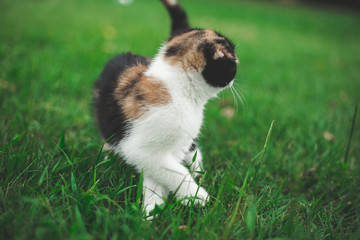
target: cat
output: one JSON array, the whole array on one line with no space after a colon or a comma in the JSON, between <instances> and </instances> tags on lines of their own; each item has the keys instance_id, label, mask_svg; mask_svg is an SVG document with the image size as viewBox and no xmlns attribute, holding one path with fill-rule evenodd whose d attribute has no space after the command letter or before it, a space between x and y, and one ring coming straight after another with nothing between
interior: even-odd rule
<instances>
[{"instance_id":1,"label":"cat","mask_svg":"<svg viewBox=\"0 0 360 240\"><path fill-rule=\"evenodd\" d=\"M127 164L134 166L139 172L143 171L143 206L147 215L158 205L164 203L164 199L171 192L186 205L190 200L203 207L209 200L209 195L205 189L197 184L194 179L202 170L202 156L196 141L202 124L204 107L208 100L214 97L221 91L232 86L237 70L238 59L235 53L234 44L224 36L214 31L206 29L190 28L186 13L180 4L175 0L160 0L168 11L171 18L171 31L169 39L163 45L154 58L140 56L129 52L116 56L107 63L95 85L94 96L94 102L98 127L103 137L106 141L105 148L110 149L123 157ZM190 165L190 171L184 165Z\"/></svg>"}]
</instances>

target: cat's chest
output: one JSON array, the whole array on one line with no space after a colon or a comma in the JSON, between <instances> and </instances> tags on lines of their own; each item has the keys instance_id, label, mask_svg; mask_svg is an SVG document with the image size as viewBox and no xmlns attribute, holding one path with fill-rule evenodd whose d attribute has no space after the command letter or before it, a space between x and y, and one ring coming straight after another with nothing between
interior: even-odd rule
<instances>
[{"instance_id":1,"label":"cat's chest","mask_svg":"<svg viewBox=\"0 0 360 240\"><path fill-rule=\"evenodd\" d=\"M123 139L119 147L119 151L124 154L138 153L140 152L154 155L172 153L182 159L183 150L188 148L199 133L203 118L202 109L193 106L185 102L181 103L181 104L175 101L165 106L155 107L149 111L147 115L132 123L132 127L127 137Z\"/></svg>"},{"instance_id":2,"label":"cat's chest","mask_svg":"<svg viewBox=\"0 0 360 240\"><path fill-rule=\"evenodd\" d=\"M196 138L199 133L203 117L203 108L184 101L174 101L166 106L156 107L150 110L147 115L140 120L135 122L131 131L129 138L134 140L134 142L142 142L146 146L153 148L156 146L161 146L164 148L168 147L170 148L181 149L185 146L190 145L194 138Z\"/></svg>"},{"instance_id":3,"label":"cat's chest","mask_svg":"<svg viewBox=\"0 0 360 240\"><path fill-rule=\"evenodd\" d=\"M202 124L203 116L203 108L201 107L185 101L181 101L173 104L170 111L174 111L173 116L176 118L172 119L173 123L173 124L178 125L177 126L181 132L182 131L193 138L195 138L198 134Z\"/></svg>"},{"instance_id":4,"label":"cat's chest","mask_svg":"<svg viewBox=\"0 0 360 240\"><path fill-rule=\"evenodd\" d=\"M166 113L162 116L162 120L157 121L157 126L155 129L159 130L155 134L162 143L160 145L168 147L170 151L182 151L183 149L187 149L198 135L202 124L203 116L203 108L195 105L195 106L185 101L179 102L174 101L172 104L168 105L165 111Z\"/></svg>"}]
</instances>

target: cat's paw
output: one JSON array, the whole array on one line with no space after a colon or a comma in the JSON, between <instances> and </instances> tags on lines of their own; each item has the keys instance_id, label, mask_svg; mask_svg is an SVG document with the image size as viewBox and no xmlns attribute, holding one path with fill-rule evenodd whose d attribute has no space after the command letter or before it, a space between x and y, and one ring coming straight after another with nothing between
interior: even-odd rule
<instances>
[{"instance_id":1,"label":"cat's paw","mask_svg":"<svg viewBox=\"0 0 360 240\"><path fill-rule=\"evenodd\" d=\"M153 204L145 206L144 209L146 216L145 215L145 220L150 221L152 220L161 213L164 209L166 204L165 205L165 201L164 203L157 205L159 204Z\"/></svg>"},{"instance_id":2,"label":"cat's paw","mask_svg":"<svg viewBox=\"0 0 360 240\"><path fill-rule=\"evenodd\" d=\"M178 199L179 198L183 198L183 200L181 202L182 204L187 205L192 202L196 205L204 207L209 200L209 195L205 189L197 186L198 187L194 188L187 192L187 194L177 194Z\"/></svg>"},{"instance_id":3,"label":"cat's paw","mask_svg":"<svg viewBox=\"0 0 360 240\"><path fill-rule=\"evenodd\" d=\"M163 198L156 194L151 192L146 192L149 194L145 194L144 199L144 209L146 216L145 220L151 220L159 213L160 213L163 208L163 205L165 202Z\"/></svg>"},{"instance_id":4,"label":"cat's paw","mask_svg":"<svg viewBox=\"0 0 360 240\"><path fill-rule=\"evenodd\" d=\"M156 215L151 212L155 209L156 204L155 206L155 204L151 205L146 205L144 208L145 213L146 215L145 220L146 220L150 221L154 219L155 216Z\"/></svg>"}]
</instances>

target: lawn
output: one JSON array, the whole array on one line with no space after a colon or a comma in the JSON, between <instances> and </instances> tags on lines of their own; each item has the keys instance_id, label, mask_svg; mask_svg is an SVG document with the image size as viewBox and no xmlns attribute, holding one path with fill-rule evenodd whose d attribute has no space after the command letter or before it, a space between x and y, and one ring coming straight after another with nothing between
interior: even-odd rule
<instances>
[{"instance_id":1,"label":"lawn","mask_svg":"<svg viewBox=\"0 0 360 240\"><path fill-rule=\"evenodd\" d=\"M165 205L158 208L158 217L150 222L144 221L141 209L141 177L132 168L125 165L118 156L101 152L102 142L94 121L91 101L93 84L108 59L118 53L129 51L152 57L168 36L170 26L169 17L159 1L135 0L131 5L122 5L114 0L93 1L45 0L0 0L0 239L265 239L360 239L360 116L354 117L355 110L360 101L360 15L356 12L334 9L274 3L228 0L224 1L208 0L181 0L193 26L217 30L233 40L241 63L236 78L238 88L244 99L235 101L230 91L226 91L208 103L199 144L203 152L206 174L202 177L203 185L213 197L207 207L184 206L171 197Z\"/></svg>"}]
</instances>

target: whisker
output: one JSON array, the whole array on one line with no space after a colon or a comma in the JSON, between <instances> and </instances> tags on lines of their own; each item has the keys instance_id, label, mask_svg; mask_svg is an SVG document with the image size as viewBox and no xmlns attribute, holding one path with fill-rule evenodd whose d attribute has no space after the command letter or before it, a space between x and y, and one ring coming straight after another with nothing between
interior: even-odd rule
<instances>
[{"instance_id":1,"label":"whisker","mask_svg":"<svg viewBox=\"0 0 360 240\"><path fill-rule=\"evenodd\" d=\"M238 98L241 102L243 104L244 101L243 96L241 92L237 87L238 86L234 86L234 90Z\"/></svg>"},{"instance_id":2,"label":"whisker","mask_svg":"<svg viewBox=\"0 0 360 240\"><path fill-rule=\"evenodd\" d=\"M230 89L233 99L234 99L235 111L236 115L238 112L238 103L237 98L234 92L235 91L232 85L230 88Z\"/></svg>"},{"instance_id":3,"label":"whisker","mask_svg":"<svg viewBox=\"0 0 360 240\"><path fill-rule=\"evenodd\" d=\"M235 88L238 92L238 94L240 94L241 99L244 100L244 96L242 92L243 92L243 88L242 88L237 84L239 83L235 83L234 88L235 86Z\"/></svg>"},{"instance_id":4,"label":"whisker","mask_svg":"<svg viewBox=\"0 0 360 240\"><path fill-rule=\"evenodd\" d=\"M229 89L231 93L231 96L234 100L234 96L233 92L232 87L233 86L229 87ZM235 100L234 102L235 106L236 106Z\"/></svg>"},{"instance_id":5,"label":"whisker","mask_svg":"<svg viewBox=\"0 0 360 240\"><path fill-rule=\"evenodd\" d=\"M235 82L234 81L233 87L234 93L237 97L239 101L240 101L243 108L244 109L248 108L246 103L244 93L243 95L244 90Z\"/></svg>"}]
</instances>

